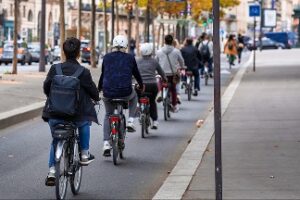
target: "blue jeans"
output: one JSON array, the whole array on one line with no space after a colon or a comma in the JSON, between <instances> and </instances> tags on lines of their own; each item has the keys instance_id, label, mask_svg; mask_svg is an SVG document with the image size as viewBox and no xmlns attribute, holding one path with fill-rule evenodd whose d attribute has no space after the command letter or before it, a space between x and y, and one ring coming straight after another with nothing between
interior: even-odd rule
<instances>
[{"instance_id":1,"label":"blue jeans","mask_svg":"<svg viewBox=\"0 0 300 200\"><path fill-rule=\"evenodd\" d=\"M206 62L208 62L208 71L210 75L213 71L213 67L212 63L213 65L213 61L214 60L210 59ZM201 64L200 70L200 74L203 75L204 75L204 64Z\"/></svg>"},{"instance_id":2,"label":"blue jeans","mask_svg":"<svg viewBox=\"0 0 300 200\"><path fill-rule=\"evenodd\" d=\"M89 149L90 132L90 128L91 122L89 121L77 121L79 122L75 122L79 132L79 136L80 144L81 151L88 151ZM55 165L55 153L54 148L56 145L58 141L57 139L53 139L51 144L50 147L49 163L48 161L49 168ZM51 133L53 130L53 128L56 124L65 122L64 121L64 120L53 119L49 119L48 123L50 127Z\"/></svg>"}]
</instances>

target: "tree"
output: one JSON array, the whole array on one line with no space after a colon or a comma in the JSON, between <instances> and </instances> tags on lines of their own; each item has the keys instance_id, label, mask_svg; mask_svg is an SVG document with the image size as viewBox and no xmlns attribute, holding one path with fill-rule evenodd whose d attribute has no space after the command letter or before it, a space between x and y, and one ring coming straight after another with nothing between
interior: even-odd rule
<instances>
[{"instance_id":1,"label":"tree","mask_svg":"<svg viewBox=\"0 0 300 200\"><path fill-rule=\"evenodd\" d=\"M135 13L136 29L136 34L135 38L136 42L137 55L139 56L140 55L139 48L140 50L139 45L140 41L139 26L139 11L138 0L137 0L135 4Z\"/></svg>"},{"instance_id":2,"label":"tree","mask_svg":"<svg viewBox=\"0 0 300 200\"><path fill-rule=\"evenodd\" d=\"M92 68L96 68L97 67L96 64L96 59L95 42L95 29L96 13L96 7L95 0L92 0L92 4L91 17L92 15L91 24L91 66Z\"/></svg>"},{"instance_id":3,"label":"tree","mask_svg":"<svg viewBox=\"0 0 300 200\"><path fill-rule=\"evenodd\" d=\"M64 4L64 0L60 0L59 2L60 6L60 40L61 56L61 60L62 62L65 61L65 57L63 49L63 44L65 40L65 19Z\"/></svg>"},{"instance_id":4,"label":"tree","mask_svg":"<svg viewBox=\"0 0 300 200\"><path fill-rule=\"evenodd\" d=\"M81 16L82 4L82 0L78 0L78 19L77 34L77 38L80 39L81 35L81 20L82 20Z\"/></svg>"},{"instance_id":5,"label":"tree","mask_svg":"<svg viewBox=\"0 0 300 200\"><path fill-rule=\"evenodd\" d=\"M108 31L107 16L107 4L106 0L103 0L103 4L104 18L103 16L104 24L104 47L105 55L108 51L108 46L107 48L108 40Z\"/></svg>"},{"instance_id":6,"label":"tree","mask_svg":"<svg viewBox=\"0 0 300 200\"><path fill-rule=\"evenodd\" d=\"M18 37L18 23L19 7L19 0L15 0L14 3L14 39L13 44L14 48L13 61L13 67L12 74L17 74L17 68L18 58L17 60L18 47L17 43Z\"/></svg>"}]
</instances>

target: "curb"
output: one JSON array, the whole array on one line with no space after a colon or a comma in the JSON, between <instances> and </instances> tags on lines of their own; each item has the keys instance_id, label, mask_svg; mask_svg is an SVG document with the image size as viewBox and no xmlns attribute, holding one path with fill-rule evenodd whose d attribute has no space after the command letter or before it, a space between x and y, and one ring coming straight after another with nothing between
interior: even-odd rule
<instances>
[{"instance_id":1,"label":"curb","mask_svg":"<svg viewBox=\"0 0 300 200\"><path fill-rule=\"evenodd\" d=\"M0 114L0 129L3 129L8 127L35 117L40 116L43 108L45 104L45 101L41 102L34 103L30 105L19 108L17 108L13 110L1 113Z\"/></svg>"},{"instance_id":2,"label":"curb","mask_svg":"<svg viewBox=\"0 0 300 200\"><path fill-rule=\"evenodd\" d=\"M170 174L164 182L153 198L153 200L163 199L167 199L178 200L182 198L190 183L200 163L210 141L214 134L214 113L212 109L208 116L205 120L202 126L198 130ZM229 105L238 87L247 68L252 62L253 53L251 53L249 60L241 67L230 84L227 88L222 96L222 110L221 115L223 116Z\"/></svg>"}]
</instances>

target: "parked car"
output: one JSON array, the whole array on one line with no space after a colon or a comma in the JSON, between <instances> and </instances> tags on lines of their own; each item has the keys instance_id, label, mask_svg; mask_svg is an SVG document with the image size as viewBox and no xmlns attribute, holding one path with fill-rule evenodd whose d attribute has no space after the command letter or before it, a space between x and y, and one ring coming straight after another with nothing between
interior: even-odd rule
<instances>
[{"instance_id":1,"label":"parked car","mask_svg":"<svg viewBox=\"0 0 300 200\"><path fill-rule=\"evenodd\" d=\"M81 62L83 63L87 63L91 64L91 54L90 41L88 40L82 40L81 43ZM98 64L99 60L100 53L98 48L96 48L96 64Z\"/></svg>"},{"instance_id":2,"label":"parked car","mask_svg":"<svg viewBox=\"0 0 300 200\"><path fill-rule=\"evenodd\" d=\"M62 59L60 58L61 56L61 48L58 46L54 46L53 50L52 48L52 53L53 59L54 61L58 61Z\"/></svg>"},{"instance_id":3,"label":"parked car","mask_svg":"<svg viewBox=\"0 0 300 200\"><path fill-rule=\"evenodd\" d=\"M264 37L262 39L262 47L259 40L257 38L256 41L256 47L254 47L253 40L249 40L247 44L246 45L248 49L252 51L253 50L261 47L262 51L264 49L284 49L285 47L286 46L282 43L279 43L272 40L268 38Z\"/></svg>"},{"instance_id":4,"label":"parked car","mask_svg":"<svg viewBox=\"0 0 300 200\"><path fill-rule=\"evenodd\" d=\"M29 43L28 46L29 52L31 53L32 57L32 62L39 62L40 60L40 43ZM45 50L45 64L49 64L47 63L53 64L53 57L51 51L49 51L46 47Z\"/></svg>"},{"instance_id":5,"label":"parked car","mask_svg":"<svg viewBox=\"0 0 300 200\"><path fill-rule=\"evenodd\" d=\"M30 52L28 50L27 44L22 41L18 41L17 43L18 47L17 55L18 63L21 63L21 65L25 65L27 62L30 66L32 62L32 57ZM5 42L3 47L1 51L0 52L2 52L0 55L0 65L3 63L7 64L13 62L14 49L12 41L6 42Z\"/></svg>"},{"instance_id":6,"label":"parked car","mask_svg":"<svg viewBox=\"0 0 300 200\"><path fill-rule=\"evenodd\" d=\"M277 42L282 43L284 44L286 49L290 49L293 46L295 42L294 43L295 37L295 33L289 32L267 32L269 33L264 33L264 36L271 39L272 40Z\"/></svg>"}]
</instances>

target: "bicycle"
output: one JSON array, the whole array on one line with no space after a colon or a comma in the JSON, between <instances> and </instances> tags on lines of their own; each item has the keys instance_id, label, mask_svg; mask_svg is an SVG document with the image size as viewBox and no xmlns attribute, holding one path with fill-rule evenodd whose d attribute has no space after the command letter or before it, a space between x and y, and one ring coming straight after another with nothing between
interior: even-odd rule
<instances>
[{"instance_id":1,"label":"bicycle","mask_svg":"<svg viewBox=\"0 0 300 200\"><path fill-rule=\"evenodd\" d=\"M209 75L208 63L207 61L204 65L204 72L205 84L207 87L208 83Z\"/></svg>"},{"instance_id":2,"label":"bicycle","mask_svg":"<svg viewBox=\"0 0 300 200\"><path fill-rule=\"evenodd\" d=\"M141 137L143 138L145 137L145 133L148 134L149 134L149 128L151 124L150 115L150 101L148 97L147 96L146 97L147 93L143 93L143 94L139 99L139 111L140 113L139 118L141 126Z\"/></svg>"},{"instance_id":3,"label":"bicycle","mask_svg":"<svg viewBox=\"0 0 300 200\"><path fill-rule=\"evenodd\" d=\"M186 86L185 84L186 88L187 89L185 89L188 96L188 101L191 101L192 92L193 88L193 73L190 71L186 71Z\"/></svg>"},{"instance_id":4,"label":"bicycle","mask_svg":"<svg viewBox=\"0 0 300 200\"><path fill-rule=\"evenodd\" d=\"M164 119L166 122L169 118L170 120L171 115L170 113L170 109L172 109L171 100L169 89L169 87L168 83L162 83L162 97L163 101L164 115Z\"/></svg>"},{"instance_id":5,"label":"bicycle","mask_svg":"<svg viewBox=\"0 0 300 200\"><path fill-rule=\"evenodd\" d=\"M80 189L82 177L82 167L80 163L80 152L79 139L79 135L77 131L77 128L74 123L70 122L66 123L61 123L56 125L52 134L53 138L59 140L55 148L55 179L56 179L55 183L56 199L65 199L67 191L68 182L70 182L71 191L74 195L78 194Z\"/></svg>"},{"instance_id":6,"label":"bicycle","mask_svg":"<svg viewBox=\"0 0 300 200\"><path fill-rule=\"evenodd\" d=\"M125 142L124 144L126 133L126 119L122 109L128 109L128 101L123 99L112 99L109 101L113 104L114 108L114 112L113 114L109 116L110 129L110 133L111 143L113 154L113 161L114 165L118 165L118 157L120 157L120 159L124 159L123 152L125 148Z\"/></svg>"}]
</instances>

